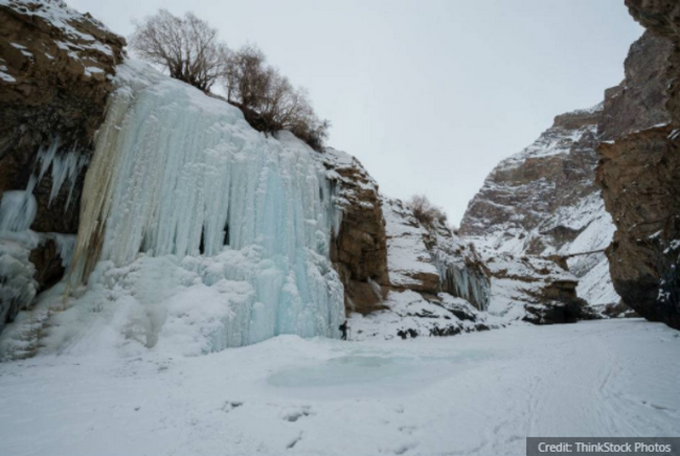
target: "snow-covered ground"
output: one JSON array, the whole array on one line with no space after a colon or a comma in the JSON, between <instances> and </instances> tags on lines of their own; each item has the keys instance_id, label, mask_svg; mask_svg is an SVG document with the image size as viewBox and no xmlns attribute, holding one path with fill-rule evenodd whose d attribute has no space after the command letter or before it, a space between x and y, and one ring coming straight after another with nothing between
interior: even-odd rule
<instances>
[{"instance_id":1,"label":"snow-covered ground","mask_svg":"<svg viewBox=\"0 0 680 456\"><path fill-rule=\"evenodd\" d=\"M636 319L599 321L545 327L518 325L505 329L446 338L360 342L282 336L254 345L191 358L152 350L134 357L104 352L83 356L40 356L28 360L0 364L0 439L3 455L188 455L272 455L295 454L312 455L441 454L524 455L525 436L680 436L680 362L680 333L662 325Z\"/></svg>"}]
</instances>

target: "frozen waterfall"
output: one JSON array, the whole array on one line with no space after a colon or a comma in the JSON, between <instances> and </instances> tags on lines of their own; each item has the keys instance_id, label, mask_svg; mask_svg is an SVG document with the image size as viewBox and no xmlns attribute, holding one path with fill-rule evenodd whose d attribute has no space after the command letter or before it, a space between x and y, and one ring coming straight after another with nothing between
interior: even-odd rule
<instances>
[{"instance_id":1,"label":"frozen waterfall","mask_svg":"<svg viewBox=\"0 0 680 456\"><path fill-rule=\"evenodd\" d=\"M194 354L254 343L280 334L337 337L344 314L342 285L328 258L334 217L331 189L316 153L289 133L282 132L275 140L252 130L239 110L180 82L167 78L146 64L131 61L119 66L105 121L97 135L95 153L86 177L81 206L81 218L70 284L70 304L60 317L63 328L52 336L52 342L63 345L75 336L65 327L97 314L100 319L118 327L127 340L137 340L148 347L175 343L183 353Z\"/></svg>"}]
</instances>

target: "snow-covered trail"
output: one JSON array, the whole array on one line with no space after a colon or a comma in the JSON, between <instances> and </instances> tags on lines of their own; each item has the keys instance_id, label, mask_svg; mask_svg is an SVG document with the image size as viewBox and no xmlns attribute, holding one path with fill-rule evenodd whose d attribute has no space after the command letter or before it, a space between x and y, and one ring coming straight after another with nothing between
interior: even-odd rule
<instances>
[{"instance_id":1,"label":"snow-covered trail","mask_svg":"<svg viewBox=\"0 0 680 456\"><path fill-rule=\"evenodd\" d=\"M107 352L95 357L43 357L0 365L0 439L3 455L265 454L344 455L392 454L423 455L443 454L524 455L524 436L680 436L680 333L664 326L640 320L588 322L550 327L520 326L441 339L377 342L346 342L283 336L252 346L191 358L154 353L127 359Z\"/></svg>"}]
</instances>

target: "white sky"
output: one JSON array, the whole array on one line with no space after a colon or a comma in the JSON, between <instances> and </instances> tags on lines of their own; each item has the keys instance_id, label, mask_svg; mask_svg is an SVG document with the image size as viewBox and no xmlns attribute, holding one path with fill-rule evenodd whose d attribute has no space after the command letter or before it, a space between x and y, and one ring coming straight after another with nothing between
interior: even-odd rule
<instances>
[{"instance_id":1,"label":"white sky","mask_svg":"<svg viewBox=\"0 0 680 456\"><path fill-rule=\"evenodd\" d=\"M458 224L471 198L479 190L487 174L502 159L530 144L560 113L600 103L605 88L618 84L623 77L623 62L629 46L643 31L631 18L621 0L334 0L239 0L68 0L69 5L82 12L89 12L115 32L127 36L132 30L131 19L151 14L162 7L178 15L190 10L219 29L222 38L233 48L250 41L259 45L269 58L294 84L307 86L318 114L332 121L330 145L357 156L379 184L384 194L405 199L416 193L423 193L448 212L450 220Z\"/></svg>"}]
</instances>

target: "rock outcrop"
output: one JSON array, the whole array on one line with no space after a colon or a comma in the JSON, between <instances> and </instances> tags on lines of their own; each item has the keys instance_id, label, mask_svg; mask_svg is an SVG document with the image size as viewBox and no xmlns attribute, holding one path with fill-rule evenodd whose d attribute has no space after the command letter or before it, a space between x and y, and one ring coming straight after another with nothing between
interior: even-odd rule
<instances>
[{"instance_id":1,"label":"rock outcrop","mask_svg":"<svg viewBox=\"0 0 680 456\"><path fill-rule=\"evenodd\" d=\"M68 8L63 1L0 0L0 131L0 197L2 201L0 231L0 263L17 261L17 247L30 250L29 257L35 272L31 286L39 291L59 279L64 270L62 252L53 239L56 234L75 234L78 226L79 202L85 170L91 154L93 137L103 119L107 96L112 88L109 77L114 74L116 64L122 60L125 40L109 31L100 23L87 14L80 14ZM30 293L19 292L15 286L13 290L0 291L0 308L17 309L28 305ZM5 321L13 318L15 311L6 311L4 319L0 319L0 329ZM17 232L27 230L26 236L16 236Z\"/></svg>"},{"instance_id":2,"label":"rock outcrop","mask_svg":"<svg viewBox=\"0 0 680 456\"><path fill-rule=\"evenodd\" d=\"M611 241L615 228L612 218L604 208L607 190L603 201L600 188L596 183L596 167L601 156L597 151L599 144L632 132L668 122L668 113L664 106L666 98L664 90L670 80L664 69L673 45L666 39L646 32L631 48L625 64L626 78L623 83L606 91L604 103L588 110L582 110L557 116L553 125L536 142L520 153L500 163L487 179L482 189L471 202L461 225L461 232L482 245L500 251L518 254L538 255L566 260L569 268L579 279L578 294L592 305L601 308L619 308L619 297L614 288L609 270L609 262L604 253Z\"/></svg>"},{"instance_id":3,"label":"rock outcrop","mask_svg":"<svg viewBox=\"0 0 680 456\"><path fill-rule=\"evenodd\" d=\"M384 219L378 185L356 158L335 149L327 148L321 155L329 179L334 187L334 201L338 214L335 229L336 235L331 247L331 259L345 288L345 305L347 313L353 312L368 313L382 308L383 288L389 284L387 270L387 251Z\"/></svg>"},{"instance_id":4,"label":"rock outcrop","mask_svg":"<svg viewBox=\"0 0 680 456\"><path fill-rule=\"evenodd\" d=\"M597 171L597 181L601 187L607 210L611 213L617 228L612 245L607 251L613 283L624 302L642 316L653 321L661 321L680 330L680 194L680 88L678 81L680 62L680 4L674 1L652 0L625 0L633 17L649 30L644 34L663 44L663 52L650 48L631 48L631 53L626 61L626 79L621 87L608 91L609 104L608 109L612 114L628 112L629 122L623 128L609 133L598 150L602 159Z\"/></svg>"},{"instance_id":5,"label":"rock outcrop","mask_svg":"<svg viewBox=\"0 0 680 456\"><path fill-rule=\"evenodd\" d=\"M485 313L490 297L488 272L472 247L461 242L448 227L436 220L427 225L418 220L410 207L399 200L384 198L382 204L386 232L388 283L375 291L375 295L382 295L381 307L368 314L352 313L350 317L351 338L358 340L372 338L412 338L422 336L450 336L465 332L486 330L498 327L503 323Z\"/></svg>"},{"instance_id":6,"label":"rock outcrop","mask_svg":"<svg viewBox=\"0 0 680 456\"><path fill-rule=\"evenodd\" d=\"M418 220L410 207L398 199L384 199L383 206L386 224L390 289L399 291L408 290L415 291L426 297L436 296L442 292L467 301L479 310L486 310L489 303L489 272L472 244L465 244L449 227L437 220L425 224Z\"/></svg>"},{"instance_id":7,"label":"rock outcrop","mask_svg":"<svg viewBox=\"0 0 680 456\"><path fill-rule=\"evenodd\" d=\"M578 279L552 259L533 255L516 255L506 252L499 252L491 250L483 250L481 254L485 260L491 279L491 302L489 308L490 313L510 319L520 319L536 324L572 323L581 320L596 319L597 315L577 293Z\"/></svg>"},{"instance_id":8,"label":"rock outcrop","mask_svg":"<svg viewBox=\"0 0 680 456\"><path fill-rule=\"evenodd\" d=\"M619 300L612 287L603 251L609 243L614 229L610 216L605 212L594 177L597 162L598 126L602 117L602 105L586 110L581 110L557 116L552 127L545 131L533 144L517 154L501 162L488 176L482 188L470 203L461 224L460 233L483 248L520 255L531 255L565 257L571 270L580 280L579 293L592 304L609 304Z\"/></svg>"}]
</instances>

